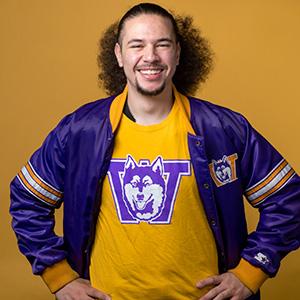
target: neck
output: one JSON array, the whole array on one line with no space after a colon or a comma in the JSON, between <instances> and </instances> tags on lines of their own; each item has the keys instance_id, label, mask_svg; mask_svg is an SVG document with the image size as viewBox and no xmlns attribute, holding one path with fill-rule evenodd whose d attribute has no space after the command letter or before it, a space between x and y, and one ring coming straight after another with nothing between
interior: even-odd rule
<instances>
[{"instance_id":1,"label":"neck","mask_svg":"<svg viewBox=\"0 0 300 300\"><path fill-rule=\"evenodd\" d=\"M154 96L146 96L141 94L134 89L128 88L128 104L130 111L134 117L137 123L141 125L150 125L157 124L164 120L168 115L171 110L173 103L172 86L165 88L161 94Z\"/></svg>"}]
</instances>

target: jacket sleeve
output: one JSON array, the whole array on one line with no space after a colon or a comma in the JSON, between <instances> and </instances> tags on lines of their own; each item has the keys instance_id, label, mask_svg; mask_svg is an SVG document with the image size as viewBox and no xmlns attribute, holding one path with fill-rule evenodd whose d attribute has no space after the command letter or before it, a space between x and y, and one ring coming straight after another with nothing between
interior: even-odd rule
<instances>
[{"instance_id":1,"label":"jacket sleeve","mask_svg":"<svg viewBox=\"0 0 300 300\"><path fill-rule=\"evenodd\" d=\"M244 195L252 206L259 209L260 215L258 224L256 230L248 235L247 244L242 253L242 258L254 266L260 268L271 277L275 276L280 266L280 262L289 252L298 248L300 243L300 181L299 177L287 161L274 148L271 144L267 141L250 125L246 119L240 116L244 129L243 146L243 153L241 161L241 172L244 189Z\"/></svg>"},{"instance_id":2,"label":"jacket sleeve","mask_svg":"<svg viewBox=\"0 0 300 300\"><path fill-rule=\"evenodd\" d=\"M11 184L11 199L10 212L12 216L12 226L17 238L20 251L27 257L32 266L33 273L41 275L45 269L65 260L67 256L64 246L63 238L56 235L54 231L55 220L54 215L55 209L60 207L63 201L64 193L65 147L67 141L68 133L69 117L65 117L59 124L48 136L41 147L36 151L14 179ZM69 273L72 272L68 264L64 264Z\"/></svg>"}]
</instances>

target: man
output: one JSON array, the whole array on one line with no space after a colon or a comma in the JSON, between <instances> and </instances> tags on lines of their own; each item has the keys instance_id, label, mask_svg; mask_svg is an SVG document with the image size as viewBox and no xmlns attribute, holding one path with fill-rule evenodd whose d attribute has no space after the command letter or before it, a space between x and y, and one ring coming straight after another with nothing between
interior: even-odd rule
<instances>
[{"instance_id":1,"label":"man","mask_svg":"<svg viewBox=\"0 0 300 300\"><path fill-rule=\"evenodd\" d=\"M88 104L64 118L50 134L41 146L11 184L13 225L21 250L32 264L34 273L41 275L57 299L216 299L259 299L259 287L268 277L276 274L281 260L288 252L299 247L300 191L300 180L291 167L266 140L261 137L242 116L227 109L182 94L177 91L187 91L193 84L180 85L180 66L187 58L188 48L175 20L165 9L153 4L139 4L128 11L119 22L114 48L116 61L127 84L122 94ZM260 212L260 221L256 231L248 236L242 198L243 194ZM58 237L53 233L54 210L64 200L64 239ZM109 86L120 85L122 91L125 85L118 81ZM202 62L202 75L206 73L205 64ZM190 73L194 73L190 64Z\"/></svg>"}]
</instances>

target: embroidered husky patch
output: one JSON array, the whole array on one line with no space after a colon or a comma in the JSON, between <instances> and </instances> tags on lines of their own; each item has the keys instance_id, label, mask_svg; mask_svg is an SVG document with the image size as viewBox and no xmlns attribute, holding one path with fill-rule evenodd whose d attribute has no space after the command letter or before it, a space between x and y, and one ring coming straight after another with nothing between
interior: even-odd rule
<instances>
[{"instance_id":1,"label":"embroidered husky patch","mask_svg":"<svg viewBox=\"0 0 300 300\"><path fill-rule=\"evenodd\" d=\"M113 195L119 219L123 223L138 223L142 221L154 224L169 224L171 220L175 201L179 186L182 176L188 176L191 174L190 169L190 162L187 160L164 160L160 155L151 163L147 160L142 160L137 163L132 156L128 155L126 159L112 159L110 165L108 172L109 180Z\"/></svg>"},{"instance_id":2,"label":"embroidered husky patch","mask_svg":"<svg viewBox=\"0 0 300 300\"><path fill-rule=\"evenodd\" d=\"M236 165L235 163L238 157L239 156L235 153L229 156L224 155L222 159L216 160L212 160L212 163L209 164L210 173L212 178L217 186L218 187L222 186L226 184L234 181L237 179L236 170Z\"/></svg>"}]
</instances>

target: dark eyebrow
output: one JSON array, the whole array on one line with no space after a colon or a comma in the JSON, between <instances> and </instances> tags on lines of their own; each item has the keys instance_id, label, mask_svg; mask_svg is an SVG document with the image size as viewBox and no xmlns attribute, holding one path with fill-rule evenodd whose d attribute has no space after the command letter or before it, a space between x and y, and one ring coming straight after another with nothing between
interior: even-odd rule
<instances>
[{"instance_id":1,"label":"dark eyebrow","mask_svg":"<svg viewBox=\"0 0 300 300\"><path fill-rule=\"evenodd\" d=\"M127 42L129 43L126 44L136 43L144 41L141 39L133 39Z\"/></svg>"},{"instance_id":2,"label":"dark eyebrow","mask_svg":"<svg viewBox=\"0 0 300 300\"><path fill-rule=\"evenodd\" d=\"M172 39L168 38L162 38L157 41L158 42L168 42L172 43L174 41Z\"/></svg>"},{"instance_id":3,"label":"dark eyebrow","mask_svg":"<svg viewBox=\"0 0 300 300\"><path fill-rule=\"evenodd\" d=\"M173 41L172 39L168 38L160 38L162 39L158 39L156 42L156 43L163 42L168 42L172 43ZM141 39L132 39L130 40L129 40L127 44L130 45L128 44L135 43L140 43L144 41Z\"/></svg>"}]
</instances>

